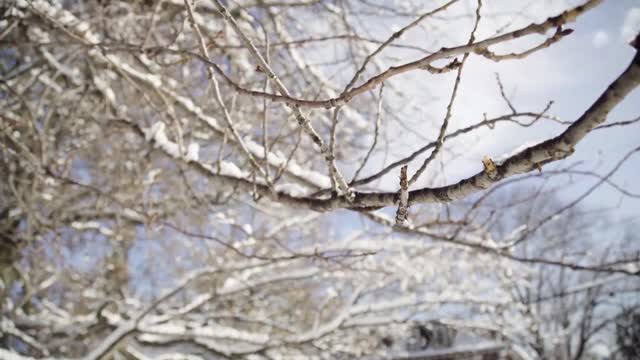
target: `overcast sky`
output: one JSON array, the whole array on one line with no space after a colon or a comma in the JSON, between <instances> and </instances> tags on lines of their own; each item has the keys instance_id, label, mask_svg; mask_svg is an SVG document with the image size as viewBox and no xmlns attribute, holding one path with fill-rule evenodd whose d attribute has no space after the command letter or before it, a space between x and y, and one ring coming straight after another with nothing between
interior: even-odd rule
<instances>
[{"instance_id":1,"label":"overcast sky","mask_svg":"<svg viewBox=\"0 0 640 360\"><path fill-rule=\"evenodd\" d=\"M549 113L565 121L575 121L628 65L635 53L628 43L640 27L640 2L636 0L607 0L568 26L575 31L557 43L524 59L495 63L478 56L471 56L465 67L459 95L456 100L449 131L481 121L484 112L490 117L509 113L509 109L500 96L494 73L499 73L507 94L519 111L541 111L550 100L555 101ZM424 72L412 72L391 79L390 83L405 93L402 98L395 98L388 92L385 98L414 133L398 126L391 138L395 140L388 153L380 153L370 161L362 174L367 175L377 171L385 164L406 156L436 137L445 112L455 74L435 75ZM483 154L497 159L525 144L532 145L560 134L568 126L542 120L535 127L525 128L504 124L492 130L484 129L447 143L447 148L456 152L439 155L439 160L446 163L446 167L432 166L413 187L450 184L481 171ZM634 125L592 132L577 146L576 151L569 159L546 166L547 170L563 168L580 161L579 169L607 173L630 151L640 145L640 122ZM481 39L494 35L499 27L510 31L534 22L539 22L568 8L585 2L581 0L486 0L482 12L483 18L476 38ZM423 28L413 30L402 37L400 43L423 46L429 49L458 45L467 42L472 23L476 0L465 0L448 9L446 14L426 22ZM612 221L621 225L631 223L640 226L640 198L622 197L618 191L605 184L579 204L588 209L613 208L608 213ZM640 153L636 153L611 179L630 192L640 194ZM379 39L385 39L415 18L383 19L384 24L362 21L363 33ZM636 89L610 115L607 122L630 120L640 116L640 90ZM417 59L425 55L393 48L385 50L378 58L381 69ZM576 184L561 192L561 198L566 204L578 197L599 180L593 178L575 177ZM522 41L512 42L505 46L491 48L498 53L507 53L528 48L543 41L546 37L534 35ZM342 210L337 216L342 224L334 230L346 234L361 227L355 215ZM397 172L391 172L376 186L392 191L397 190ZM427 2L417 14L436 7L440 3ZM417 168L425 155L410 165L410 173ZM353 71L345 68L343 75L349 78ZM369 66L369 76L380 71ZM618 235L625 227L616 225ZM394 123L388 117L382 121ZM312 60L314 53L305 56Z\"/></svg>"},{"instance_id":2,"label":"overcast sky","mask_svg":"<svg viewBox=\"0 0 640 360\"><path fill-rule=\"evenodd\" d=\"M567 27L576 30L561 41L522 60L513 60L496 63L477 56L471 56L465 68L459 96L456 101L450 131L480 121L483 113L494 116L510 112L500 97L495 78L495 72L500 74L506 91L519 111L541 111L550 100L555 100L549 113L567 121L574 121L628 65L634 54L628 42L640 28L640 2L633 0L608 0ZM559 134L566 126L546 121L532 128L522 128L505 125L496 127L493 131L483 130L449 145L460 144L456 149L457 157L454 162L448 161L445 176L440 172L421 178L422 185L435 182L440 185L454 182L482 170L481 157L486 154L495 159L517 148L526 142L532 145ZM407 92L412 100L407 106L407 122L421 135L434 140L443 117L455 74L441 75L420 75L411 73L392 79L393 84ZM629 151L640 144L640 123L623 128L595 131L579 144L574 155L561 163L548 167L564 166L577 161L585 161L581 168L606 173ZM555 15L572 4L579 4L584 1L518 1L494 0L485 2L484 16L478 35L480 39L493 35L498 28L508 25L509 30ZM473 14L475 0L463 2L451 8L444 19L429 22L425 28L413 31L400 39L405 43L425 45L432 49L464 43L467 39L472 18L456 16L462 14ZM633 192L640 194L640 155L636 155L613 178L615 182ZM640 91L636 90L617 107L609 117L608 122L627 120L640 116ZM616 206L620 200L619 193L605 185L584 202L591 207ZM625 198L613 215L621 219L640 215L640 199ZM402 138L406 140L406 146L394 146L392 151L396 157L404 156L426 142L405 132ZM491 48L497 52L510 51L543 41L543 36L534 36L524 41L516 42L504 47ZM386 66L415 59L417 55L403 54L393 49L382 62ZM568 202L593 184L595 179L585 179L562 195ZM371 32L385 38L393 28L401 27L413 19L391 19L384 30L377 30L372 26ZM395 186L397 174L393 174L383 185Z\"/></svg>"},{"instance_id":3,"label":"overcast sky","mask_svg":"<svg viewBox=\"0 0 640 360\"><path fill-rule=\"evenodd\" d=\"M544 101L555 100L551 112L564 120L574 121L626 67L635 52L627 44L640 28L640 3L632 0L610 0L588 13L570 26L575 32L556 45L524 60L500 64L489 64L484 60L475 58L478 68L493 65L502 75L507 89L511 89L516 104L526 109L530 106L539 108ZM585 161L584 169L595 169L605 174L629 151L640 144L640 128L639 124L624 128L596 131L579 144L574 155L564 162ZM500 132L498 142L486 141L478 147L491 155L509 151L515 145L527 140L544 139L559 133L565 127L552 125L535 128L534 132L527 128ZM634 193L640 193L640 155L629 160L612 179ZM633 119L640 116L640 92L636 89L609 117L608 122ZM613 206L620 200L620 195L608 186L604 186L586 201L591 206ZM640 215L640 200L625 198L617 215L623 217ZM567 199L572 199L592 184L595 180L590 180L566 195ZM471 87L480 92L477 81L472 81ZM485 72L476 76L487 78Z\"/></svg>"}]
</instances>

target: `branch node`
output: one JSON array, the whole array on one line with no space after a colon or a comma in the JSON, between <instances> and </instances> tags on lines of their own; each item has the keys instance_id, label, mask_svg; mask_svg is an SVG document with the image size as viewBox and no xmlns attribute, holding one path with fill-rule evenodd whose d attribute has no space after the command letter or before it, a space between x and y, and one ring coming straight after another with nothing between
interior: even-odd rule
<instances>
[{"instance_id":1,"label":"branch node","mask_svg":"<svg viewBox=\"0 0 640 360\"><path fill-rule=\"evenodd\" d=\"M491 180L496 180L498 177L498 171L497 167L495 163L490 157L485 155L482 160L484 171Z\"/></svg>"},{"instance_id":2,"label":"branch node","mask_svg":"<svg viewBox=\"0 0 640 360\"><path fill-rule=\"evenodd\" d=\"M407 170L408 166L404 165L401 169L400 178L400 199L398 207L396 214L396 225L400 226L403 225L408 216L408 189Z\"/></svg>"}]
</instances>

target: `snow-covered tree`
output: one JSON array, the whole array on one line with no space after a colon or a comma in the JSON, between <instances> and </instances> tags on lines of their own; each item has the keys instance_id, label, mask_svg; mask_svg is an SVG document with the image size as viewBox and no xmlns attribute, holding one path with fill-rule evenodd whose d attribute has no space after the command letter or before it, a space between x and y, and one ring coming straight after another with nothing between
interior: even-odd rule
<instances>
[{"instance_id":1,"label":"snow-covered tree","mask_svg":"<svg viewBox=\"0 0 640 360\"><path fill-rule=\"evenodd\" d=\"M601 213L585 216L579 202L605 184L629 199L639 196L610 179L640 148L609 156L620 159L602 174L570 163L578 144L594 132L631 130L638 120L606 120L640 83L640 40L631 43L627 63L594 98L581 99L581 115L565 119L552 115L552 102L543 101L536 109L521 110L507 89L508 78L495 77L489 87L498 104L486 110L481 99L475 108L468 100L481 95L463 91L467 75L524 60L571 40L573 23L600 9L602 0L555 1L528 13L526 1L168 0L113 1L97 0L4 0L0 10L0 358L173 359L353 358L394 355L393 341L434 324L528 349L533 356L581 358L597 340L615 344L616 312L602 308L615 302L636 307L640 261L635 231L626 237L601 229L614 221ZM502 126L522 129L557 124L554 135L519 146L504 156L479 155L461 169L456 161L478 137L503 142L496 130ZM597 179L597 183L568 204L557 193L574 188L574 177ZM583 238L589 231L620 237L607 242ZM448 177L456 169L465 175Z\"/></svg>"}]
</instances>

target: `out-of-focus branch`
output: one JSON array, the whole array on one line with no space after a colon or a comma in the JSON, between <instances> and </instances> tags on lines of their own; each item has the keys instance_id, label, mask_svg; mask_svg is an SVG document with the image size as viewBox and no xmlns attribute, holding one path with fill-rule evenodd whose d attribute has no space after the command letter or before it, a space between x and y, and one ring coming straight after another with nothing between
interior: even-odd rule
<instances>
[{"instance_id":1,"label":"out-of-focus branch","mask_svg":"<svg viewBox=\"0 0 640 360\"><path fill-rule=\"evenodd\" d=\"M213 85L214 92L214 96L223 113L225 122L231 133L244 154L247 156L254 169L260 173L264 177L266 182L270 186L267 174L258 163L246 146L240 135L236 129L231 118L231 116L222 98L219 85L214 73L214 69L211 67L207 68L210 80ZM196 33L201 53L206 59L210 59L204 38L194 17L194 10L190 0L184 0L184 2L190 21L192 27Z\"/></svg>"},{"instance_id":2,"label":"out-of-focus branch","mask_svg":"<svg viewBox=\"0 0 640 360\"><path fill-rule=\"evenodd\" d=\"M220 2L215 0L220 9L225 9L221 12L225 19L236 29L248 48L277 86L282 95L271 94L245 89L229 78L219 67L214 68L235 90L246 95L256 97L264 97L276 102L283 102L289 105L294 105L294 112L297 107L320 108L330 108L344 105L357 96L369 91L390 78L411 71L430 68L433 62L454 56L474 52L486 53L488 47L494 45L533 34L542 33L552 28L557 28L572 21L577 17L600 4L603 0L589 0L584 4L568 10L539 24L532 24L514 31L469 44L448 48L443 48L436 52L420 59L401 65L392 67L368 80L363 84L350 90L335 98L324 100L308 100L295 98L281 88L282 83L269 68L253 43L245 36L241 35L241 31L230 14ZM558 32L563 36L568 35L568 30ZM304 116L297 120L305 125ZM525 56L538 49L531 50L520 56ZM207 58L201 57L203 61L208 62Z\"/></svg>"},{"instance_id":3,"label":"out-of-focus branch","mask_svg":"<svg viewBox=\"0 0 640 360\"><path fill-rule=\"evenodd\" d=\"M443 48L436 52L415 61L392 67L368 80L360 86L355 87L335 98L323 100L310 100L295 98L278 86L280 95L267 93L261 91L249 90L243 87L226 75L222 69L202 55L186 51L181 52L197 57L202 61L210 65L236 91L247 96L265 98L275 102L283 102L293 107L294 111L297 107L318 108L331 108L344 105L356 97L376 87L383 82L391 78L407 72L422 69L437 73L449 70L456 66L451 64L439 70L431 65L435 61L473 52L486 56L492 56L495 61L512 58L522 58L542 48L547 47L569 34L571 30L559 30L551 39L540 45L521 54L495 55L487 50L489 46L495 45L536 33L543 33L552 28L559 28L563 25L572 21L582 14L600 4L603 0L589 0L584 4L566 11L539 24L532 24L514 31L469 44L448 48ZM246 46L258 61L262 69L268 72L267 65L255 46L246 36L240 35ZM171 52L171 50L164 48L149 48L145 51ZM232 24L233 17L227 11L222 13L227 20ZM304 116L297 121L304 123ZM275 81L271 73L268 74L270 78ZM82 39L82 43L87 44L86 40ZM74 33L69 36L78 37ZM279 83L283 85L279 79L275 77Z\"/></svg>"},{"instance_id":4,"label":"out-of-focus branch","mask_svg":"<svg viewBox=\"0 0 640 360\"><path fill-rule=\"evenodd\" d=\"M326 162L331 176L337 184L339 189L345 194L347 199L352 199L351 191L343 176L337 167L335 159L328 146L313 127L308 118L302 114L298 104L288 104L291 108L299 125L318 147ZM270 79L281 94L287 97L291 96L282 81L277 76L249 38L243 32L234 18L219 0L214 0L220 12L224 18L231 26L242 40L253 56L258 62L260 66L267 74Z\"/></svg>"}]
</instances>

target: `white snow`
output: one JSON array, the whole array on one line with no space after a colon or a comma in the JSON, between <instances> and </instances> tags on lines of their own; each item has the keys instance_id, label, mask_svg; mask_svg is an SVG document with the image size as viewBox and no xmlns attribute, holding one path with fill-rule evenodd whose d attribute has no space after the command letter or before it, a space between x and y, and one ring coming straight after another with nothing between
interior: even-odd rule
<instances>
[{"instance_id":1,"label":"white snow","mask_svg":"<svg viewBox=\"0 0 640 360\"><path fill-rule=\"evenodd\" d=\"M124 216L134 221L143 222L145 221L145 218L140 214L134 210L129 208L125 208L122 213Z\"/></svg>"},{"instance_id":2,"label":"white snow","mask_svg":"<svg viewBox=\"0 0 640 360\"><path fill-rule=\"evenodd\" d=\"M246 223L248 224L242 224L242 228L244 232L250 235L253 234L253 229L251 225L251 224Z\"/></svg>"},{"instance_id":3,"label":"white snow","mask_svg":"<svg viewBox=\"0 0 640 360\"><path fill-rule=\"evenodd\" d=\"M113 231L103 226L98 222L94 221L82 222L75 221L71 223L71 227L77 230L95 230L99 231L102 235L109 236L110 236L114 235Z\"/></svg>"},{"instance_id":4,"label":"white snow","mask_svg":"<svg viewBox=\"0 0 640 360\"><path fill-rule=\"evenodd\" d=\"M83 21L79 23L78 23L75 28L77 32L83 33L89 30L90 27L88 23L84 21Z\"/></svg>"},{"instance_id":5,"label":"white snow","mask_svg":"<svg viewBox=\"0 0 640 360\"><path fill-rule=\"evenodd\" d=\"M331 186L331 182L328 176L322 174L315 171L303 168L294 161L290 161L288 165L288 170L294 175L300 177L321 188L326 188ZM245 139L245 145L249 151L256 157L263 158L264 154L264 149L262 145L248 139ZM267 156L268 162L273 166L278 168L282 166L286 163L286 159L282 156L271 151Z\"/></svg>"},{"instance_id":6,"label":"white snow","mask_svg":"<svg viewBox=\"0 0 640 360\"><path fill-rule=\"evenodd\" d=\"M0 348L0 359L7 360L35 360L34 358L25 356Z\"/></svg>"},{"instance_id":7,"label":"white snow","mask_svg":"<svg viewBox=\"0 0 640 360\"><path fill-rule=\"evenodd\" d=\"M189 144L187 149L187 153L185 157L185 160L190 161L199 161L199 148L200 150L199 144L194 142Z\"/></svg>"},{"instance_id":8,"label":"white snow","mask_svg":"<svg viewBox=\"0 0 640 360\"><path fill-rule=\"evenodd\" d=\"M20 216L22 214L22 210L19 208L14 208L9 211L8 216L10 218Z\"/></svg>"},{"instance_id":9,"label":"white snow","mask_svg":"<svg viewBox=\"0 0 640 360\"><path fill-rule=\"evenodd\" d=\"M162 169L160 168L156 168L151 170L147 173L146 179L145 177L144 184L148 185L154 183L156 178L160 173L161 175Z\"/></svg>"},{"instance_id":10,"label":"white snow","mask_svg":"<svg viewBox=\"0 0 640 360\"><path fill-rule=\"evenodd\" d=\"M115 64L130 75L131 75L145 82L149 85L157 89L162 88L162 81L159 75L144 73L136 69L130 65L124 62L120 61L119 57L114 54L108 54L106 56L108 60Z\"/></svg>"},{"instance_id":11,"label":"white snow","mask_svg":"<svg viewBox=\"0 0 640 360\"><path fill-rule=\"evenodd\" d=\"M50 43L50 38L49 33L45 32L41 29L35 26L31 26L27 28L27 35L31 38L37 41L44 43ZM44 52L48 53L45 49Z\"/></svg>"},{"instance_id":12,"label":"white snow","mask_svg":"<svg viewBox=\"0 0 640 360\"><path fill-rule=\"evenodd\" d=\"M511 157L525 150L530 147L534 146L543 141L540 140L535 140L531 141L527 141L513 150L507 153L506 153L494 158L495 163L499 165Z\"/></svg>"},{"instance_id":13,"label":"white snow","mask_svg":"<svg viewBox=\"0 0 640 360\"><path fill-rule=\"evenodd\" d=\"M145 138L148 142L153 139L156 147L161 149L169 155L175 158L181 158L181 153L179 145L168 138L165 131L166 126L162 121L158 121L146 130L145 128ZM184 157L185 161L198 161L199 157L199 144L195 143L190 143L187 148L187 151Z\"/></svg>"},{"instance_id":14,"label":"white snow","mask_svg":"<svg viewBox=\"0 0 640 360\"><path fill-rule=\"evenodd\" d=\"M76 17L73 14L67 10L62 10L59 17L58 16L58 21L65 25L69 25L77 21Z\"/></svg>"},{"instance_id":15,"label":"white snow","mask_svg":"<svg viewBox=\"0 0 640 360\"><path fill-rule=\"evenodd\" d=\"M100 92L102 92L110 104L112 106L116 108L117 108L117 106L115 94L109 85L107 81L106 81L101 77L97 75L93 77L94 83Z\"/></svg>"},{"instance_id":16,"label":"white snow","mask_svg":"<svg viewBox=\"0 0 640 360\"><path fill-rule=\"evenodd\" d=\"M269 336L265 334L238 330L233 328L221 325L209 323L205 326L190 322L185 322L175 321L171 324L167 323L154 325L141 325L139 330L157 335L168 337L191 337L199 339L221 339L239 341L255 344L264 344L269 340Z\"/></svg>"},{"instance_id":17,"label":"white snow","mask_svg":"<svg viewBox=\"0 0 640 360\"><path fill-rule=\"evenodd\" d=\"M640 272L640 264L638 263L629 263L624 266L624 270L625 270L632 273L636 273Z\"/></svg>"},{"instance_id":18,"label":"white snow","mask_svg":"<svg viewBox=\"0 0 640 360\"><path fill-rule=\"evenodd\" d=\"M246 178L250 176L249 172L241 170L241 169L237 167L237 165L231 162L222 160L219 164L220 168L220 174L239 178Z\"/></svg>"}]
</instances>

